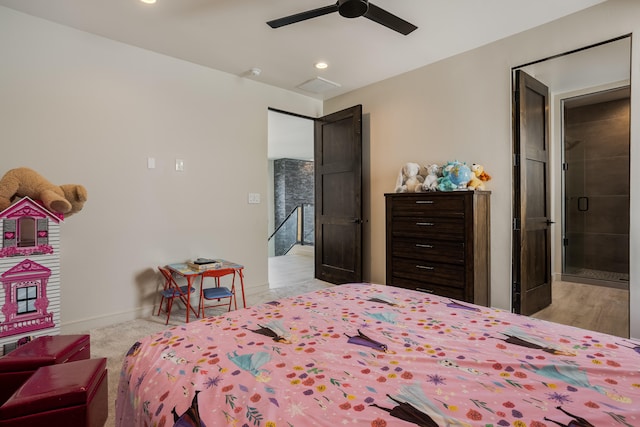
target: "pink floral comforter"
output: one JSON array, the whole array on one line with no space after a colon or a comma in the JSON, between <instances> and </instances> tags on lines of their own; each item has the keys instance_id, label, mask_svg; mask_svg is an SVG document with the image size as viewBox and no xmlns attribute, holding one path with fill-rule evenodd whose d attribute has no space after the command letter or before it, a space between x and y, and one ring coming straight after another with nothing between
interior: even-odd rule
<instances>
[{"instance_id":1,"label":"pink floral comforter","mask_svg":"<svg viewBox=\"0 0 640 427\"><path fill-rule=\"evenodd\" d=\"M122 366L116 410L118 426L262 426L266 427L343 426L503 426L534 427L562 425L583 426L640 426L640 343L598 333L552 323L404 289L378 285L354 284L339 286L255 306L164 331L133 344Z\"/></svg>"}]
</instances>

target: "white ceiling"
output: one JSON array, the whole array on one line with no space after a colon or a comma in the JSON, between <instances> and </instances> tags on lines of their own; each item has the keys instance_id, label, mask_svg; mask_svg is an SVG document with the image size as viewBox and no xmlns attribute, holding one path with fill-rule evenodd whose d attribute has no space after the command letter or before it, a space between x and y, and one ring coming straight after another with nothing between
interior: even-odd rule
<instances>
[{"instance_id":1,"label":"white ceiling","mask_svg":"<svg viewBox=\"0 0 640 427\"><path fill-rule=\"evenodd\" d=\"M545 23L604 1L598 0L374 0L374 4L418 26L416 31L404 36L365 18L348 19L334 13L277 29L270 28L265 21L332 4L336 0L159 0L152 6L136 0L0 0L0 5L125 43L321 99L326 99L411 70ZM317 76L338 83L340 87L321 94L309 93L295 87ZM313 65L320 60L328 62L329 68L323 71L316 70ZM257 76L251 76L248 71L255 66L263 71Z\"/></svg>"}]
</instances>

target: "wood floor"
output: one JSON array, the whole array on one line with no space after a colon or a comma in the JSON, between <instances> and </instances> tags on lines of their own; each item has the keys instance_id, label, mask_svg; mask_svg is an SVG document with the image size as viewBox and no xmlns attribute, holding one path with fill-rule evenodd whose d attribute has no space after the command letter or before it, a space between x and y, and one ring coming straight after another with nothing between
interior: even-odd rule
<instances>
[{"instance_id":1,"label":"wood floor","mask_svg":"<svg viewBox=\"0 0 640 427\"><path fill-rule=\"evenodd\" d=\"M248 303L252 304L269 300L286 297L332 286L332 284L314 278L314 246L295 246L287 255L274 257L269 257L269 290L255 295L250 298Z\"/></svg>"},{"instance_id":2,"label":"wood floor","mask_svg":"<svg viewBox=\"0 0 640 427\"><path fill-rule=\"evenodd\" d=\"M271 289L293 286L303 284L322 284L327 283L318 280L314 278L314 246L305 246L295 245L286 256L269 257L269 283Z\"/></svg>"},{"instance_id":3,"label":"wood floor","mask_svg":"<svg viewBox=\"0 0 640 427\"><path fill-rule=\"evenodd\" d=\"M548 307L532 316L538 318L622 337L629 338L629 294L627 290L580 283L558 281L553 283L553 303ZM297 246L288 255L269 258L269 277L270 289L268 295L256 296L260 298L271 297L284 297L292 294L310 291L332 285L314 278L314 246Z\"/></svg>"},{"instance_id":4,"label":"wood floor","mask_svg":"<svg viewBox=\"0 0 640 427\"><path fill-rule=\"evenodd\" d=\"M627 338L629 337L629 294L628 290L579 283L556 281L552 286L553 303L548 307L536 313L532 317L587 329Z\"/></svg>"}]
</instances>

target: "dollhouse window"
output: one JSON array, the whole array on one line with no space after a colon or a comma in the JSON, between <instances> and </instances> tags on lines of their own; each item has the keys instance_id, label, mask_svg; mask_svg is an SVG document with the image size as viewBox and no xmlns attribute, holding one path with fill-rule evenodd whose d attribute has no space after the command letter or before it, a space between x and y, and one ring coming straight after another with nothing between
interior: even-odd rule
<instances>
[{"instance_id":1,"label":"dollhouse window","mask_svg":"<svg viewBox=\"0 0 640 427\"><path fill-rule=\"evenodd\" d=\"M18 237L18 247L29 247L36 246L36 219L29 217L23 217L18 220L18 231L17 229Z\"/></svg>"},{"instance_id":2,"label":"dollhouse window","mask_svg":"<svg viewBox=\"0 0 640 427\"><path fill-rule=\"evenodd\" d=\"M16 300L17 306L17 315L32 313L37 312L36 305L36 301L38 298L38 286L34 285L23 287L17 288Z\"/></svg>"},{"instance_id":3,"label":"dollhouse window","mask_svg":"<svg viewBox=\"0 0 640 427\"><path fill-rule=\"evenodd\" d=\"M51 274L51 269L29 259L25 259L0 275L0 282L4 290L4 305L0 308L0 312L4 314L4 321L0 323L0 338L12 335L54 327L54 312L47 311L49 304L47 296L47 287Z\"/></svg>"}]
</instances>

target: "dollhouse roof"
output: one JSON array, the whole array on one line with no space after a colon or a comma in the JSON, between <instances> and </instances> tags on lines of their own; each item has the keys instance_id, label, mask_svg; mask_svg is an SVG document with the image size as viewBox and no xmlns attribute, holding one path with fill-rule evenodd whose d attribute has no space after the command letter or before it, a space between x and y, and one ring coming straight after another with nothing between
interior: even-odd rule
<instances>
[{"instance_id":1,"label":"dollhouse roof","mask_svg":"<svg viewBox=\"0 0 640 427\"><path fill-rule=\"evenodd\" d=\"M39 218L47 218L56 223L63 221L63 215L54 213L45 208L44 206L28 197L23 197L22 199L10 206L0 213L0 219L16 219L24 216Z\"/></svg>"},{"instance_id":2,"label":"dollhouse roof","mask_svg":"<svg viewBox=\"0 0 640 427\"><path fill-rule=\"evenodd\" d=\"M14 266L1 275L0 275L3 279L7 277L18 275L23 275L27 273L31 275L49 276L51 273L50 269L40 264L29 259L25 259Z\"/></svg>"}]
</instances>

